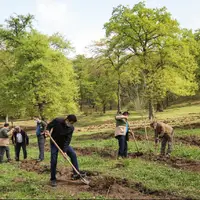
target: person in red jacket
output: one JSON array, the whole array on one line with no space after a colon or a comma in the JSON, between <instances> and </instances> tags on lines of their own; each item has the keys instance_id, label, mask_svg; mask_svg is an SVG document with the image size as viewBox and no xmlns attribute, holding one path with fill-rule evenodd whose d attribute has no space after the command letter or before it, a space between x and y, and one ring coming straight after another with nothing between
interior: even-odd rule
<instances>
[{"instance_id":1,"label":"person in red jacket","mask_svg":"<svg viewBox=\"0 0 200 200\"><path fill-rule=\"evenodd\" d=\"M27 152L26 147L29 143L29 139L28 136L25 131L24 131L18 126L16 126L12 136L12 142L15 146L15 157L16 161L19 161L21 147L23 151L23 154L25 160L27 157Z\"/></svg>"}]
</instances>

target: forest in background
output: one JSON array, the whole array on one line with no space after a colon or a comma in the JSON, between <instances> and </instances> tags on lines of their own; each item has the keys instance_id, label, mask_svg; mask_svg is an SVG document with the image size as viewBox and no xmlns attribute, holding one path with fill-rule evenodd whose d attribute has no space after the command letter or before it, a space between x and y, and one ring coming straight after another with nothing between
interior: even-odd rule
<instances>
[{"instance_id":1,"label":"forest in background","mask_svg":"<svg viewBox=\"0 0 200 200\"><path fill-rule=\"evenodd\" d=\"M105 37L93 42L89 47L91 54L89 57L85 55L76 55L73 59L69 57L69 53L74 50L69 40L68 40L58 32L50 36L41 33L33 27L34 16L30 14L24 15L14 15L7 19L3 25L0 25L0 66L1 80L0 85L1 89L0 112L1 116L15 118L30 117L38 115L44 118L49 118L68 113L84 113L99 112L104 113L108 110L134 110L140 112L143 116L148 111L148 118L152 120L155 111L161 111L178 99L186 99L191 96L198 96L199 92L200 52L200 30L189 30L181 27L177 20L169 13L165 7L161 8L147 8L145 3L141 2L131 7L120 5L114 8L109 21L104 23Z\"/></svg>"}]
</instances>

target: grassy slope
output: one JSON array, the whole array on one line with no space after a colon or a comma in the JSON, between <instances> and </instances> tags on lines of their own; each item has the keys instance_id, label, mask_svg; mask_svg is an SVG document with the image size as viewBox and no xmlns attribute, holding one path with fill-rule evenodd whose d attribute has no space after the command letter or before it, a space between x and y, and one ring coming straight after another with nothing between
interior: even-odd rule
<instances>
[{"instance_id":1,"label":"grassy slope","mask_svg":"<svg viewBox=\"0 0 200 200\"><path fill-rule=\"evenodd\" d=\"M154 162L149 162L139 159L128 159L123 161L125 166L123 170L116 168L116 164L120 161L116 160L104 159L96 154L89 156L79 156L79 160L81 169L100 171L104 174L124 178L124 177L130 180L143 183L148 188L159 190L166 190L170 192L181 196L197 198L200 196L200 183L199 181L200 177L199 173L192 172L171 168L162 164L158 164ZM19 168L18 163L12 164L7 164L5 163L1 165L0 182L0 196L3 198L56 198L61 197L68 198L72 198L70 194L53 190L47 186L49 179L49 174L38 175L33 172L27 172ZM72 146L77 147L109 147L117 151L117 141L113 138L106 140L79 140L82 134L89 134L106 131L102 129L98 131L98 129L92 132L84 131L86 132L76 132L72 142ZM196 105L190 106L171 108L157 115L157 119L175 118L179 117L190 118L191 116L198 115L200 111L200 106ZM114 121L115 112L110 112L106 115L86 116L79 116L79 127L90 125L96 125L103 124L105 121L110 123ZM173 154L175 156L184 157L188 159L200 160L200 151L197 147L185 145L180 143L176 145ZM31 145L28 149L28 158L37 158L38 151L35 137L31 135L30 139ZM181 129L177 129L176 134L178 136L193 135L199 135L200 129L185 130ZM151 142L149 147L145 141L139 141L138 145L144 152L151 148L153 152L153 142ZM94 196L91 194L86 192L84 193L76 194L73 198L90 198ZM134 122L141 117L136 113L131 112L130 121ZM129 144L130 151L136 151L135 145L132 140ZM69 166L68 164L61 162L62 159L60 155L59 160L59 166ZM45 163L49 165L49 153L46 152ZM13 153L14 151L13 146L11 149L12 157L14 157ZM15 124L22 125L23 122L19 122ZM35 125L32 121L29 125ZM140 134L144 134L143 130ZM153 134L151 131L149 134Z\"/></svg>"}]
</instances>

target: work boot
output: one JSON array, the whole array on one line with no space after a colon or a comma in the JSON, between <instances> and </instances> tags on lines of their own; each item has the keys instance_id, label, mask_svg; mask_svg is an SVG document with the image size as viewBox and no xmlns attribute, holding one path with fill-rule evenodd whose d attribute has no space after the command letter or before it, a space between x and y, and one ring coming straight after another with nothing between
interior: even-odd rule
<instances>
[{"instance_id":1,"label":"work boot","mask_svg":"<svg viewBox=\"0 0 200 200\"><path fill-rule=\"evenodd\" d=\"M56 180L51 180L51 185L52 187L56 187L57 185Z\"/></svg>"},{"instance_id":2,"label":"work boot","mask_svg":"<svg viewBox=\"0 0 200 200\"><path fill-rule=\"evenodd\" d=\"M80 179L81 177L85 177L86 176L86 173L82 171L80 171L80 175L79 174L74 174L71 176L72 180L77 180ZM80 176L81 175L81 176Z\"/></svg>"}]
</instances>

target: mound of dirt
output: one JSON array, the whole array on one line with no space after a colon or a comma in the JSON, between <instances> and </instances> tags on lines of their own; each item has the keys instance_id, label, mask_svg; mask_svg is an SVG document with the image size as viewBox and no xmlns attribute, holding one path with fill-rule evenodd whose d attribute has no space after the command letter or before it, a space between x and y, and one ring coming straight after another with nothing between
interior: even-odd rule
<instances>
[{"instance_id":1,"label":"mound of dirt","mask_svg":"<svg viewBox=\"0 0 200 200\"><path fill-rule=\"evenodd\" d=\"M110 132L103 132L86 135L83 135L79 137L79 140L88 140L93 139L91 140L96 139L109 139L114 137L114 131Z\"/></svg>"},{"instance_id":2,"label":"mound of dirt","mask_svg":"<svg viewBox=\"0 0 200 200\"><path fill-rule=\"evenodd\" d=\"M155 199L160 198L177 199L177 196L175 196L166 191L156 191L146 188L143 184L130 181L126 180L128 179L123 179L110 176L102 176L101 173L93 171L85 171L87 176L86 179L90 181L89 185L86 185L79 180L74 181L70 179L72 173L71 168L66 168L62 167L57 171L57 175L58 183L57 190L61 191L66 192L72 196L78 193L87 191L92 193L96 196L102 195L107 198L122 199ZM34 160L26 160L21 162L20 167L28 171L32 171L40 174L46 172L50 173L49 166L42 165ZM25 180L20 179L16 179L15 182L24 182ZM50 189L46 185L44 189Z\"/></svg>"},{"instance_id":3,"label":"mound of dirt","mask_svg":"<svg viewBox=\"0 0 200 200\"><path fill-rule=\"evenodd\" d=\"M96 153L102 157L107 158L116 158L116 151L112 150L114 149L108 148L100 148L90 147L87 147L83 148L74 148L76 151L78 155L93 155L91 154Z\"/></svg>"},{"instance_id":4,"label":"mound of dirt","mask_svg":"<svg viewBox=\"0 0 200 200\"><path fill-rule=\"evenodd\" d=\"M35 160L23 160L20 164L20 168L23 169L25 169L27 171L33 171L38 173L39 174L46 173L50 173L50 167L46 165L40 165L40 163Z\"/></svg>"},{"instance_id":5,"label":"mound of dirt","mask_svg":"<svg viewBox=\"0 0 200 200\"><path fill-rule=\"evenodd\" d=\"M183 137L178 137L177 136L176 141L179 141L185 144L195 145L196 146L200 146L200 138L196 136L185 136Z\"/></svg>"},{"instance_id":6,"label":"mound of dirt","mask_svg":"<svg viewBox=\"0 0 200 200\"><path fill-rule=\"evenodd\" d=\"M97 177L93 177L90 182L90 187L87 191L94 191L105 196L110 198L119 199L156 199L159 197L161 197L165 199L168 198L172 199L175 198L175 199L178 197L164 191L150 190L140 183L131 182L126 179L114 178L115 177L105 176L99 176Z\"/></svg>"},{"instance_id":7,"label":"mound of dirt","mask_svg":"<svg viewBox=\"0 0 200 200\"><path fill-rule=\"evenodd\" d=\"M152 153L146 153L148 154L144 154L141 158L146 160L153 161L154 161L167 164L175 168L177 168L190 171L200 172L200 163L199 161L184 159L185 158L172 157L168 158L164 157L162 157L155 155Z\"/></svg>"}]
</instances>

